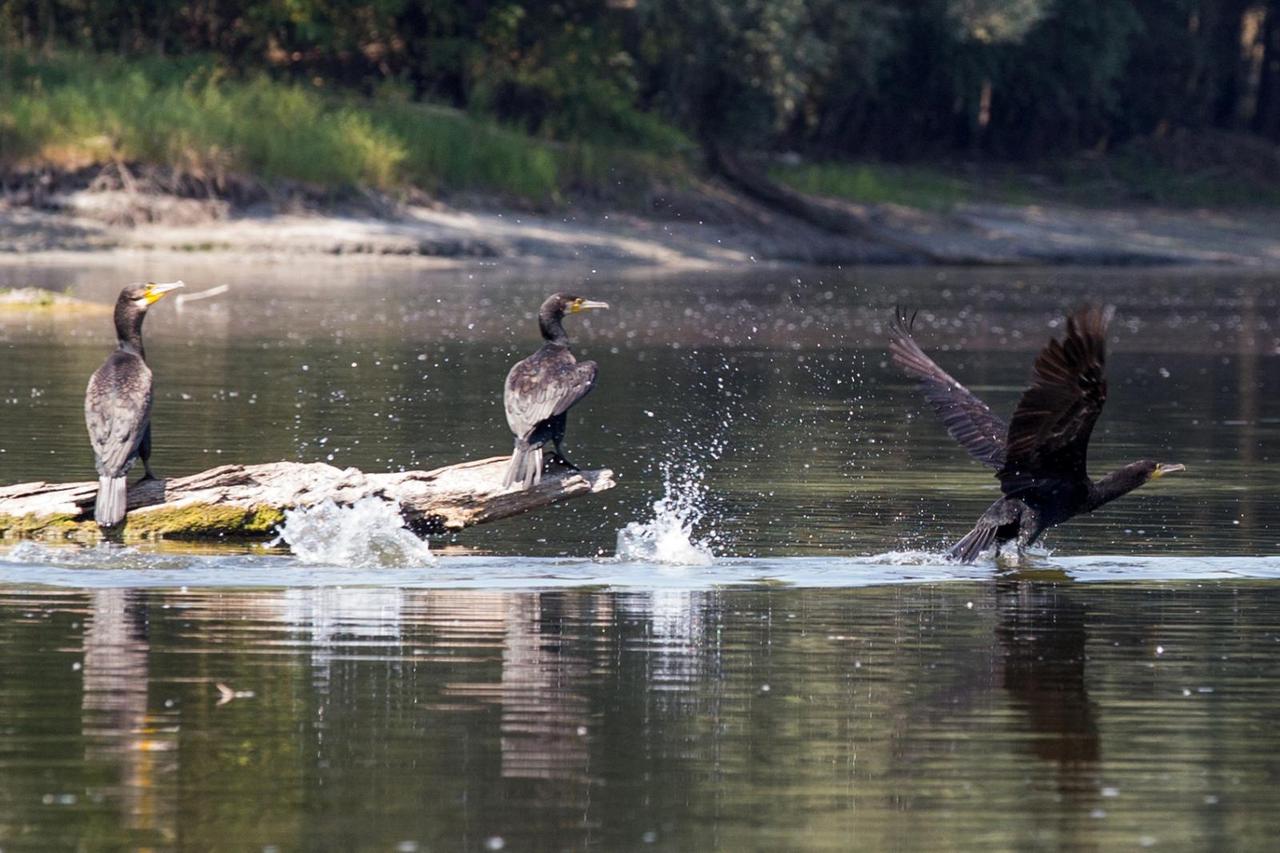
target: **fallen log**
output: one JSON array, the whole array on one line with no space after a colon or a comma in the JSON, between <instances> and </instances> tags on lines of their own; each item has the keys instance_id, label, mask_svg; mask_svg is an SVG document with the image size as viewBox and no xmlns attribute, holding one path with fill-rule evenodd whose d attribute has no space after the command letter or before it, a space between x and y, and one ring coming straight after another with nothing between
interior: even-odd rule
<instances>
[{"instance_id":1,"label":"fallen log","mask_svg":"<svg viewBox=\"0 0 1280 853\"><path fill-rule=\"evenodd\" d=\"M967 265L998 265L1012 263L1012 259L973 249L949 249L935 245L928 240L913 239L907 227L892 228L878 221L873 207L834 199L814 196L795 190L771 179L763 170L752 168L729 149L712 143L708 148L708 162L711 170L741 192L768 207L782 212L830 233L852 237L893 250L908 260L942 264Z\"/></svg>"},{"instance_id":2,"label":"fallen log","mask_svg":"<svg viewBox=\"0 0 1280 853\"><path fill-rule=\"evenodd\" d=\"M353 468L342 469L322 463L283 462L254 465L225 465L186 477L140 482L129 488L127 519L117 537L127 540L155 538L194 539L219 538L260 538L273 535L288 509L310 506L329 500L348 505L370 495L397 502L409 528L421 534L453 531L539 509L571 498L607 490L615 485L611 469L575 472L551 469L536 487L507 489L501 485L509 457L494 457L423 471L367 474ZM98 481L59 484L36 482L0 487L0 537L93 539L101 535L92 517Z\"/></svg>"}]
</instances>

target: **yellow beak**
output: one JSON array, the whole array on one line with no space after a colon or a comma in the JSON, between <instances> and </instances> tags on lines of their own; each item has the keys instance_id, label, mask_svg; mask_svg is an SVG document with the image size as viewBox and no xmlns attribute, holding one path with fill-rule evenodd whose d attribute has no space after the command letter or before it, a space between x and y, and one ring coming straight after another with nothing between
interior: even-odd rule
<instances>
[{"instance_id":1,"label":"yellow beak","mask_svg":"<svg viewBox=\"0 0 1280 853\"><path fill-rule=\"evenodd\" d=\"M570 313L576 313L583 310L598 309L609 309L610 305L606 302L580 299L570 304Z\"/></svg>"},{"instance_id":2,"label":"yellow beak","mask_svg":"<svg viewBox=\"0 0 1280 853\"><path fill-rule=\"evenodd\" d=\"M183 281L179 281L167 283L148 283L144 297L148 305L153 304L163 298L168 292L185 286Z\"/></svg>"},{"instance_id":3,"label":"yellow beak","mask_svg":"<svg viewBox=\"0 0 1280 853\"><path fill-rule=\"evenodd\" d=\"M1157 464L1156 468L1152 475L1153 478L1158 478L1168 474L1186 470L1186 465L1174 463L1172 464Z\"/></svg>"}]
</instances>

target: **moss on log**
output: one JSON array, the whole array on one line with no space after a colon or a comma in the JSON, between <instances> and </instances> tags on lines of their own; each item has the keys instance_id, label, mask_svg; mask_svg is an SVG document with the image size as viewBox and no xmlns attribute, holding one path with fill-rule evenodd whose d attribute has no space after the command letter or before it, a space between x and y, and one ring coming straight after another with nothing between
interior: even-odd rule
<instances>
[{"instance_id":1,"label":"moss on log","mask_svg":"<svg viewBox=\"0 0 1280 853\"><path fill-rule=\"evenodd\" d=\"M536 487L507 489L501 483L509 457L495 457L424 471L367 474L353 468L341 469L326 464L281 462L259 465L226 465L183 478L137 482L129 488L127 522L109 536L125 540L152 539L255 539L273 535L288 509L310 506L328 500L347 505L370 495L396 502L409 527L422 534L452 531L532 511L567 499L606 490L615 486L612 471L605 469L577 472L551 470ZM103 535L92 519L97 481L58 484L36 482L0 487L0 537L93 540Z\"/></svg>"}]
</instances>

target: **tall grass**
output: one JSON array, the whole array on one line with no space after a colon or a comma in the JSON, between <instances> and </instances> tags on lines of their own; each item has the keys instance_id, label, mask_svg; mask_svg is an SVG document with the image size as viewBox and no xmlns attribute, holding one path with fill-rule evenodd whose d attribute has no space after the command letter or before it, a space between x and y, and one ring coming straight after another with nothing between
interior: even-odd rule
<instances>
[{"instance_id":1,"label":"tall grass","mask_svg":"<svg viewBox=\"0 0 1280 853\"><path fill-rule=\"evenodd\" d=\"M367 186L386 190L414 186L433 192L472 191L504 194L536 202L554 202L570 190L608 184L622 171L665 168L663 157L594 146L554 144L454 110L409 102L402 98L357 98L259 76L244 80L226 78L211 64L154 61L138 63L97 56L63 55L46 60L10 59L0 70L0 169L23 165L49 165L72 168L117 160L168 166L199 174L242 173L267 180L286 179L327 188Z\"/></svg>"}]
</instances>

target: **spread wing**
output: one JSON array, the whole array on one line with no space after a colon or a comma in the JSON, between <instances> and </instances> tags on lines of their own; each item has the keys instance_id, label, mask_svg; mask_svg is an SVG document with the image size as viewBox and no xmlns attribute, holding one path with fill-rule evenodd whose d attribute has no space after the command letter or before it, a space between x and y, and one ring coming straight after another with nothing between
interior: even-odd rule
<instances>
[{"instance_id":1,"label":"spread wing","mask_svg":"<svg viewBox=\"0 0 1280 853\"><path fill-rule=\"evenodd\" d=\"M504 403L508 423L513 433L520 438L527 437L540 422L564 413L586 395L594 387L598 366L592 361L578 363L567 349L558 348L554 350L544 349L513 366L507 377L504 393Z\"/></svg>"},{"instance_id":2,"label":"spread wing","mask_svg":"<svg viewBox=\"0 0 1280 853\"><path fill-rule=\"evenodd\" d=\"M141 358L117 351L92 376L86 391L85 410L86 422L99 473L108 476L119 476L127 472L148 425L153 399L151 372Z\"/></svg>"},{"instance_id":3,"label":"spread wing","mask_svg":"<svg viewBox=\"0 0 1280 853\"><path fill-rule=\"evenodd\" d=\"M1093 428L1106 400L1105 357L1106 330L1114 310L1110 308L1085 307L1067 319L1065 336L1062 342L1053 339L1042 349L1035 362L1031 386L1024 392L1009 425L1007 459L999 474L1004 492L1009 493L1030 480L1045 478L1077 478L1086 476L1087 449Z\"/></svg>"},{"instance_id":4,"label":"spread wing","mask_svg":"<svg viewBox=\"0 0 1280 853\"><path fill-rule=\"evenodd\" d=\"M900 310L895 312L895 320L890 330L890 352L895 363L907 373L919 379L925 396L944 424L949 434L977 460L996 469L1002 468L1005 464L1007 426L989 407L943 370L923 352L911 335L914 314L909 320Z\"/></svg>"}]
</instances>

